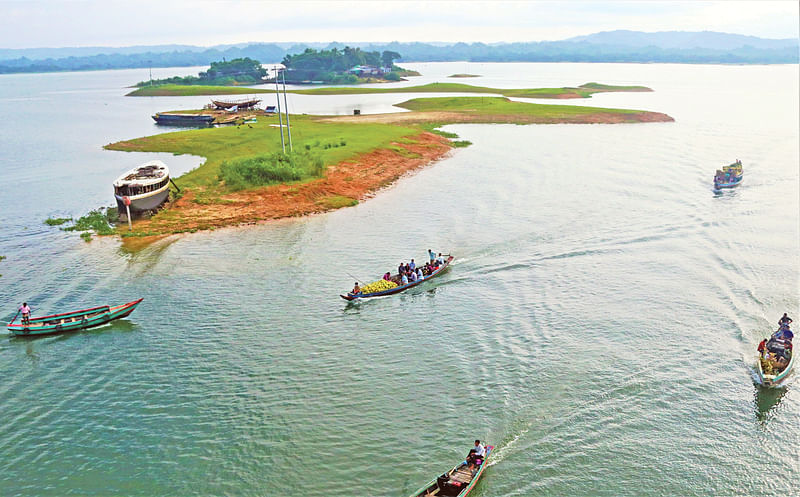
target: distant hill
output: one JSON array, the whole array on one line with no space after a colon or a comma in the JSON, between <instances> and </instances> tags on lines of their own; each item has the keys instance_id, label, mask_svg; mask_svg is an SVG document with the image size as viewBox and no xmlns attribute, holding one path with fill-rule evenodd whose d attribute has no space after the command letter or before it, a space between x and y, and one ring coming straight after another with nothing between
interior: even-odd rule
<instances>
[{"instance_id":1,"label":"distant hill","mask_svg":"<svg viewBox=\"0 0 800 497\"><path fill-rule=\"evenodd\" d=\"M717 32L688 32L676 31L651 33L621 30L597 33L558 41L506 43L384 43L255 43L202 47L182 45L115 47L0 49L0 73L69 71L156 67L203 66L215 61L247 57L270 63L277 63L287 55L302 53L306 48L342 50L347 45L367 51L393 51L404 55L400 62L459 61L494 62L589 62L751 64L787 64L800 62L800 45L797 39L771 39Z\"/></svg>"},{"instance_id":2,"label":"distant hill","mask_svg":"<svg viewBox=\"0 0 800 497\"><path fill-rule=\"evenodd\" d=\"M585 42L594 44L615 45L633 47L655 46L664 49L691 49L696 48L718 50L733 50L746 47L769 50L798 47L798 39L767 39L743 35L707 31L697 32L673 31L651 33L625 30L617 30L570 38L563 41L572 42Z\"/></svg>"}]
</instances>

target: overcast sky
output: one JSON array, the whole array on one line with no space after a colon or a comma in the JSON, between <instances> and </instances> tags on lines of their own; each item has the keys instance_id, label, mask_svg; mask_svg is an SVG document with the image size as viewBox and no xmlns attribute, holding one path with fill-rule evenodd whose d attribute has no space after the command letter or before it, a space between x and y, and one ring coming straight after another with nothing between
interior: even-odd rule
<instances>
[{"instance_id":1,"label":"overcast sky","mask_svg":"<svg viewBox=\"0 0 800 497\"><path fill-rule=\"evenodd\" d=\"M183 44L206 46L246 42L412 41L473 42L552 41L602 31L621 29L644 31L715 31L771 38L797 38L800 14L797 0L759 1L637 1L615 2L580 0L550 1L358 1L174 0L50 0L0 0L0 48L9 48Z\"/></svg>"}]
</instances>

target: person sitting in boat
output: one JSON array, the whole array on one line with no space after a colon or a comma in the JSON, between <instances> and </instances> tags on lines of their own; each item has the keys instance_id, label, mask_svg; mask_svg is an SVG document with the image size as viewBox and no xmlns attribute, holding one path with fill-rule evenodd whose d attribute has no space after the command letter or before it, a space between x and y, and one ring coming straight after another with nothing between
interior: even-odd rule
<instances>
[{"instance_id":1,"label":"person sitting in boat","mask_svg":"<svg viewBox=\"0 0 800 497\"><path fill-rule=\"evenodd\" d=\"M361 290L359 285L356 281L353 290L350 292L352 295L356 295L361 293Z\"/></svg>"},{"instance_id":2,"label":"person sitting in boat","mask_svg":"<svg viewBox=\"0 0 800 497\"><path fill-rule=\"evenodd\" d=\"M780 340L792 342L791 341L793 338L793 333L788 326L780 328L775 334L775 338Z\"/></svg>"},{"instance_id":3,"label":"person sitting in boat","mask_svg":"<svg viewBox=\"0 0 800 497\"><path fill-rule=\"evenodd\" d=\"M405 267L405 263L401 262L398 267L398 275L402 275L404 273Z\"/></svg>"},{"instance_id":4,"label":"person sitting in boat","mask_svg":"<svg viewBox=\"0 0 800 497\"><path fill-rule=\"evenodd\" d=\"M442 253L439 253L437 258L436 260L439 266L444 265L445 261L445 260L442 255Z\"/></svg>"},{"instance_id":5,"label":"person sitting in boat","mask_svg":"<svg viewBox=\"0 0 800 497\"><path fill-rule=\"evenodd\" d=\"M386 272L383 277L382 279L387 281L391 281L391 276L390 272Z\"/></svg>"},{"instance_id":6,"label":"person sitting in boat","mask_svg":"<svg viewBox=\"0 0 800 497\"><path fill-rule=\"evenodd\" d=\"M26 325L30 323L30 319L31 309L25 301L19 309L19 313L20 311L22 315L22 325Z\"/></svg>"},{"instance_id":7,"label":"person sitting in boat","mask_svg":"<svg viewBox=\"0 0 800 497\"><path fill-rule=\"evenodd\" d=\"M401 285L407 285L409 282L408 278L404 270L401 275Z\"/></svg>"},{"instance_id":8,"label":"person sitting in boat","mask_svg":"<svg viewBox=\"0 0 800 497\"><path fill-rule=\"evenodd\" d=\"M416 271L408 271L407 274L409 282L411 282L412 283L417 281Z\"/></svg>"},{"instance_id":9,"label":"person sitting in boat","mask_svg":"<svg viewBox=\"0 0 800 497\"><path fill-rule=\"evenodd\" d=\"M779 326L787 325L791 324L793 320L789 317L788 316L785 312L778 322Z\"/></svg>"},{"instance_id":10,"label":"person sitting in boat","mask_svg":"<svg viewBox=\"0 0 800 497\"><path fill-rule=\"evenodd\" d=\"M766 349L767 339L763 339L759 344L757 350L759 353L759 355L763 355L763 354Z\"/></svg>"},{"instance_id":11,"label":"person sitting in boat","mask_svg":"<svg viewBox=\"0 0 800 497\"><path fill-rule=\"evenodd\" d=\"M467 457L468 469L473 470L481 465L485 456L485 450L484 446L480 442L480 440L475 440L475 446L470 451Z\"/></svg>"},{"instance_id":12,"label":"person sitting in boat","mask_svg":"<svg viewBox=\"0 0 800 497\"><path fill-rule=\"evenodd\" d=\"M423 272L422 268L417 268L416 273L417 271L417 280L423 280L425 276Z\"/></svg>"}]
</instances>

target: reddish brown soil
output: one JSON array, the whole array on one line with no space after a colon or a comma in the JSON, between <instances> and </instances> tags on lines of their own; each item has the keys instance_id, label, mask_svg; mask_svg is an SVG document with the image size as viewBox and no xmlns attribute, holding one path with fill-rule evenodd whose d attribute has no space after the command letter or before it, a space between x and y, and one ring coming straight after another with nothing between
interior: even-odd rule
<instances>
[{"instance_id":1,"label":"reddish brown soil","mask_svg":"<svg viewBox=\"0 0 800 497\"><path fill-rule=\"evenodd\" d=\"M190 191L166 210L152 219L136 222L133 229L140 233L165 234L255 223L266 220L304 215L332 210L341 206L335 203L338 197L362 200L375 191L390 184L406 173L443 157L451 148L447 139L432 133L424 132L412 138L415 143L391 143L407 151L403 154L391 149L379 149L342 163L329 167L324 178L298 184L278 185L224 195L208 205L200 205L194 202L195 194Z\"/></svg>"}]
</instances>

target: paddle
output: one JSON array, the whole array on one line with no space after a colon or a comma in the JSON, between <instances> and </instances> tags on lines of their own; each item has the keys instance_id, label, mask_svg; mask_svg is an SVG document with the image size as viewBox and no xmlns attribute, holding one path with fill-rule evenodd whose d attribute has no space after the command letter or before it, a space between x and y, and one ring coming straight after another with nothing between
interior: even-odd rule
<instances>
[{"instance_id":1,"label":"paddle","mask_svg":"<svg viewBox=\"0 0 800 497\"><path fill-rule=\"evenodd\" d=\"M16 319L21 311L21 308L15 315L13 319L7 324L10 325L11 325Z\"/></svg>"}]
</instances>

